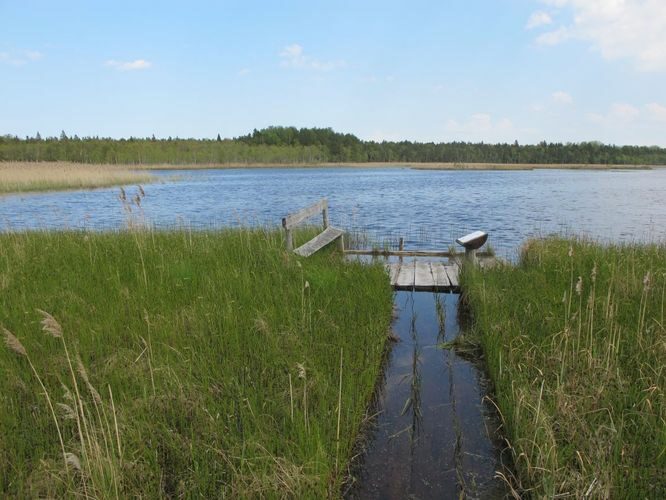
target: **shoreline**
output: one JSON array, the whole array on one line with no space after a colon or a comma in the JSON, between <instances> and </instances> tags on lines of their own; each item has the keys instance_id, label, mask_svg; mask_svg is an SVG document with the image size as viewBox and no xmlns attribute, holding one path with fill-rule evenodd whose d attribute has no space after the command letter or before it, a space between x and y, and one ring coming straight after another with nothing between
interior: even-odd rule
<instances>
[{"instance_id":1,"label":"shoreline","mask_svg":"<svg viewBox=\"0 0 666 500\"><path fill-rule=\"evenodd\" d=\"M171 164L151 165L124 165L139 170L178 170L237 169L243 168L248 169L309 169L332 168L365 169L399 169L463 171L468 170L486 171L491 170L518 170L523 171L549 169L556 170L650 170L662 168L666 168L666 165L593 164L520 164L484 163L454 163L436 162L430 163L408 162L324 162L302 163L270 163L272 164L231 162L219 164L200 164L178 165Z\"/></svg>"}]
</instances>

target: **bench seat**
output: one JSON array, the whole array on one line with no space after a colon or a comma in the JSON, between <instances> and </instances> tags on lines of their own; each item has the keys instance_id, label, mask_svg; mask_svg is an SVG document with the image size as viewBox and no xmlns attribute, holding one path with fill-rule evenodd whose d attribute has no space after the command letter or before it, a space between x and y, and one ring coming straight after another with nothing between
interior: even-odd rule
<instances>
[{"instance_id":1,"label":"bench seat","mask_svg":"<svg viewBox=\"0 0 666 500\"><path fill-rule=\"evenodd\" d=\"M293 252L304 257L308 257L316 252L343 235L344 230L330 226L321 233L303 245L295 249Z\"/></svg>"}]
</instances>

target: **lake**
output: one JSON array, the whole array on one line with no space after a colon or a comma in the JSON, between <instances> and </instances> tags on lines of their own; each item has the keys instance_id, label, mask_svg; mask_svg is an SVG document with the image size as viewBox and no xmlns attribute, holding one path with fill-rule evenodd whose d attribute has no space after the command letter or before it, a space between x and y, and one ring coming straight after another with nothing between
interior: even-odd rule
<instances>
[{"instance_id":1,"label":"lake","mask_svg":"<svg viewBox=\"0 0 666 500\"><path fill-rule=\"evenodd\" d=\"M134 207L133 215L159 227L189 226L197 228L248 225L279 225L282 216L324 197L329 198L331 223L348 229L362 231L376 240L405 238L407 248L446 249L460 234L477 229L489 232L492 245L502 254L509 255L529 236L571 232L603 240L622 241L666 240L666 169L590 171L580 170L484 171L436 171L401 168L296 168L249 169L155 171L160 181L143 187L146 193L140 211ZM119 188L0 196L0 230L35 228L82 228L105 229L123 227L128 216L118 198ZM126 187L131 196L136 187Z\"/></svg>"}]
</instances>

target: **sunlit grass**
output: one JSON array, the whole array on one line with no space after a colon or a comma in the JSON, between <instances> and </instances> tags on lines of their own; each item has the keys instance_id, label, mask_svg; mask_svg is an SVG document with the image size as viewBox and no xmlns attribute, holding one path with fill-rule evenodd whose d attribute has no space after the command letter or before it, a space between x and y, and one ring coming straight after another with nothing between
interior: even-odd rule
<instances>
[{"instance_id":1,"label":"sunlit grass","mask_svg":"<svg viewBox=\"0 0 666 500\"><path fill-rule=\"evenodd\" d=\"M281 233L252 230L154 232L145 230L103 233L71 232L0 234L0 324L6 345L0 353L0 494L14 498L78 496L99 497L313 497L338 496L355 439L377 379L391 315L392 293L383 268L345 262L332 250L303 260L285 252Z\"/></svg>"},{"instance_id":2,"label":"sunlit grass","mask_svg":"<svg viewBox=\"0 0 666 500\"><path fill-rule=\"evenodd\" d=\"M41 163L21 162L0 162L0 193L10 193L93 188L129 184L142 184L154 180L154 176L147 173L134 171L129 166L101 165L92 165L61 162Z\"/></svg>"},{"instance_id":3,"label":"sunlit grass","mask_svg":"<svg viewBox=\"0 0 666 500\"><path fill-rule=\"evenodd\" d=\"M662 245L602 246L591 242L549 239L530 241L524 248L517 267L507 265L488 270L466 268L463 282L495 386L496 397L514 455L520 486L536 498L566 495L577 498L663 498L666 493L666 403L664 399L666 346L666 330L664 321L666 280L666 247Z\"/></svg>"}]
</instances>

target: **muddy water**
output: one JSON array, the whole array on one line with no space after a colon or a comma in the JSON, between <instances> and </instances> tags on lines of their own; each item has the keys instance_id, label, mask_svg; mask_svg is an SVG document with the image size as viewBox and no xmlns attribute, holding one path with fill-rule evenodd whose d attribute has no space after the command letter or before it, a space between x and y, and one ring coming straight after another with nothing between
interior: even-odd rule
<instances>
[{"instance_id":1,"label":"muddy water","mask_svg":"<svg viewBox=\"0 0 666 500\"><path fill-rule=\"evenodd\" d=\"M479 368L473 363L442 347L442 343L452 341L460 332L458 313L459 295L416 292L396 292L395 299L398 314L393 326L395 335L399 337L392 349L377 402L377 414L365 446L366 452L360 462L355 483L347 494L347 498L458 498L462 492L468 498L502 498L506 493L504 485L495 473L502 470L501 445L497 436L497 420L484 396L487 392L486 382Z\"/></svg>"}]
</instances>

